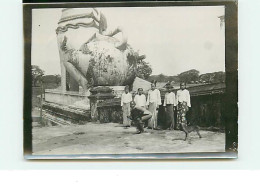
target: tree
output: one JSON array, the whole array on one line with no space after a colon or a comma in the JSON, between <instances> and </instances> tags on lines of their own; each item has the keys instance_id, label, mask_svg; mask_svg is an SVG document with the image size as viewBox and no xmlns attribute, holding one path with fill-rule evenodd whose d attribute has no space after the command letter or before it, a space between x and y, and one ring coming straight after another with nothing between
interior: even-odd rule
<instances>
[{"instance_id":1,"label":"tree","mask_svg":"<svg viewBox=\"0 0 260 185\"><path fill-rule=\"evenodd\" d=\"M207 73L205 74L200 75L199 80L200 82L207 83L216 83L225 82L225 72L220 71L220 72Z\"/></svg>"},{"instance_id":2,"label":"tree","mask_svg":"<svg viewBox=\"0 0 260 185\"><path fill-rule=\"evenodd\" d=\"M157 81L160 82L165 82L169 79L166 78L168 77L166 76L165 75L161 73L161 74L158 75Z\"/></svg>"},{"instance_id":3,"label":"tree","mask_svg":"<svg viewBox=\"0 0 260 185\"><path fill-rule=\"evenodd\" d=\"M153 81L163 82L167 82L169 81L175 83L181 82L180 81L180 80L178 76L168 76L161 73L162 74L156 75L150 75L148 79L148 81L152 82Z\"/></svg>"},{"instance_id":4,"label":"tree","mask_svg":"<svg viewBox=\"0 0 260 185\"><path fill-rule=\"evenodd\" d=\"M220 82L225 82L225 72L219 71L221 72L215 72L214 81L215 83Z\"/></svg>"},{"instance_id":5,"label":"tree","mask_svg":"<svg viewBox=\"0 0 260 185\"><path fill-rule=\"evenodd\" d=\"M211 77L211 73L207 73L205 74L201 74L199 78L199 81L202 83L209 83Z\"/></svg>"},{"instance_id":6,"label":"tree","mask_svg":"<svg viewBox=\"0 0 260 185\"><path fill-rule=\"evenodd\" d=\"M61 76L58 74L56 74L55 77L55 81L56 85L59 85L61 81Z\"/></svg>"},{"instance_id":7,"label":"tree","mask_svg":"<svg viewBox=\"0 0 260 185\"><path fill-rule=\"evenodd\" d=\"M178 76L181 82L190 83L192 82L190 81L195 81L199 80L199 71L194 69L191 70L187 71L186 71L182 73L181 72Z\"/></svg>"},{"instance_id":8,"label":"tree","mask_svg":"<svg viewBox=\"0 0 260 185\"><path fill-rule=\"evenodd\" d=\"M148 62L147 62L143 60L147 57L144 55L139 55L139 51L136 52L135 51L132 55L128 55L127 57L129 65L136 65L136 69L135 74L136 76L143 79L147 79L151 74L152 73L152 69Z\"/></svg>"},{"instance_id":9,"label":"tree","mask_svg":"<svg viewBox=\"0 0 260 185\"><path fill-rule=\"evenodd\" d=\"M152 73L152 69L150 65L146 62L142 60L140 61L139 61L137 65L137 69L136 76L143 79L147 79L151 74Z\"/></svg>"},{"instance_id":10,"label":"tree","mask_svg":"<svg viewBox=\"0 0 260 185\"><path fill-rule=\"evenodd\" d=\"M168 76L168 81L176 83L179 83L180 82L180 78L177 76Z\"/></svg>"},{"instance_id":11,"label":"tree","mask_svg":"<svg viewBox=\"0 0 260 185\"><path fill-rule=\"evenodd\" d=\"M41 78L44 74L44 72L41 68L40 70L40 67L36 65L32 65L31 68L32 78L33 86L36 86L37 83Z\"/></svg>"}]
</instances>

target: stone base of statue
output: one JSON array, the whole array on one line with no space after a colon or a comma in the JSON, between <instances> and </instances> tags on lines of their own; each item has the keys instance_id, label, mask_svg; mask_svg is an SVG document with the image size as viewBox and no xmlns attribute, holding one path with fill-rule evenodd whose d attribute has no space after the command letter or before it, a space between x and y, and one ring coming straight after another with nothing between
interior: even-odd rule
<instances>
[{"instance_id":1,"label":"stone base of statue","mask_svg":"<svg viewBox=\"0 0 260 185\"><path fill-rule=\"evenodd\" d=\"M45 125L58 125L81 124L85 124L90 121L91 121L90 108L89 103L88 94L84 94L77 92L64 92L56 90L45 90L45 94L44 101L42 106L43 112L42 118Z\"/></svg>"},{"instance_id":2,"label":"stone base of statue","mask_svg":"<svg viewBox=\"0 0 260 185\"><path fill-rule=\"evenodd\" d=\"M45 94L44 101L42 106L43 112L42 118L44 125L60 125L81 124L85 124L90 121L94 122L105 123L111 122L118 123L122 123L122 109L120 104L121 102L121 95L125 86L99 86L93 88L86 94L75 92L68 91L64 92L56 90L45 90Z\"/></svg>"},{"instance_id":3,"label":"stone base of statue","mask_svg":"<svg viewBox=\"0 0 260 185\"><path fill-rule=\"evenodd\" d=\"M116 94L111 87L95 87L90 90L91 94L89 97L90 100L91 118L92 121L98 121L101 123L115 122L119 123L122 122L122 110L120 104L121 99L114 94Z\"/></svg>"}]
</instances>

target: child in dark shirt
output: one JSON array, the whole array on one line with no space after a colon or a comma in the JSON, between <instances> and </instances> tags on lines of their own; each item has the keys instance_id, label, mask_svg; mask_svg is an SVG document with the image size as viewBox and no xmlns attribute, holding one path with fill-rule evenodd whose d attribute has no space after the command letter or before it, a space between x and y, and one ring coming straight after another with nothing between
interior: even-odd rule
<instances>
[{"instance_id":1,"label":"child in dark shirt","mask_svg":"<svg viewBox=\"0 0 260 185\"><path fill-rule=\"evenodd\" d=\"M139 134L143 132L144 132L144 130L143 126L144 122L149 120L152 116L152 113L144 108L142 107L137 107L134 101L132 101L131 103L130 101L131 113L129 118L133 121L131 122L136 126L137 130L137 134Z\"/></svg>"}]
</instances>

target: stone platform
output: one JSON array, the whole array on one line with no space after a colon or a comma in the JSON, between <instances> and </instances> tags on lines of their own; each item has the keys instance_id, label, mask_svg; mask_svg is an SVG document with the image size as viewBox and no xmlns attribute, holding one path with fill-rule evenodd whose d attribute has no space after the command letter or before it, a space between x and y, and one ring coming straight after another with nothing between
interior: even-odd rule
<instances>
[{"instance_id":1,"label":"stone platform","mask_svg":"<svg viewBox=\"0 0 260 185\"><path fill-rule=\"evenodd\" d=\"M80 124L84 124L89 121L91 120L90 107L90 103L88 98L88 94L84 94L76 92L63 92L55 90L45 90L45 101L44 101L42 106L43 110L43 121L45 124L52 125L61 125Z\"/></svg>"},{"instance_id":2,"label":"stone platform","mask_svg":"<svg viewBox=\"0 0 260 185\"><path fill-rule=\"evenodd\" d=\"M100 86L92 88L89 92L85 94L76 92L72 92L68 91L64 92L55 90L45 90L44 101L42 106L43 110L43 121L45 125L60 125L81 124L85 124L91 121L95 121L99 123L110 123L108 122L122 123L122 109L120 103L121 99L120 97L123 91L124 87L120 86L110 87Z\"/></svg>"},{"instance_id":3,"label":"stone platform","mask_svg":"<svg viewBox=\"0 0 260 185\"><path fill-rule=\"evenodd\" d=\"M46 103L47 102L56 103L56 104L68 106L74 108L79 108L85 110L90 110L90 102L88 98L88 97L90 94L90 92L85 93L85 94L77 92L71 91L65 91L65 92L57 90L46 89L45 91L45 95L44 95Z\"/></svg>"}]
</instances>

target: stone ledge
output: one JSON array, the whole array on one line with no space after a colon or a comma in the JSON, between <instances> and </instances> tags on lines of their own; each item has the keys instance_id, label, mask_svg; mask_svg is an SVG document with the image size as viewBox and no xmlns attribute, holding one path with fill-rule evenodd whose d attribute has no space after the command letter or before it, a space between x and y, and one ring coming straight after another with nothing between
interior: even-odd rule
<instances>
[{"instance_id":1,"label":"stone ledge","mask_svg":"<svg viewBox=\"0 0 260 185\"><path fill-rule=\"evenodd\" d=\"M52 103L44 102L43 105L43 110L44 110L46 114L45 118L47 119L51 117L54 117L59 118L59 122L60 122L64 124L69 124L66 122L70 122L76 124L81 124L82 121L91 121L91 115L90 110L87 110L76 108L71 107L63 105ZM47 116L47 115L51 115L52 116ZM49 120L52 121L54 120Z\"/></svg>"},{"instance_id":2,"label":"stone ledge","mask_svg":"<svg viewBox=\"0 0 260 185\"><path fill-rule=\"evenodd\" d=\"M56 90L54 90L46 89L45 92L46 93L56 94L67 95L75 96L88 97L88 95L81 93L80 93L73 91L68 91L64 92Z\"/></svg>"}]
</instances>

